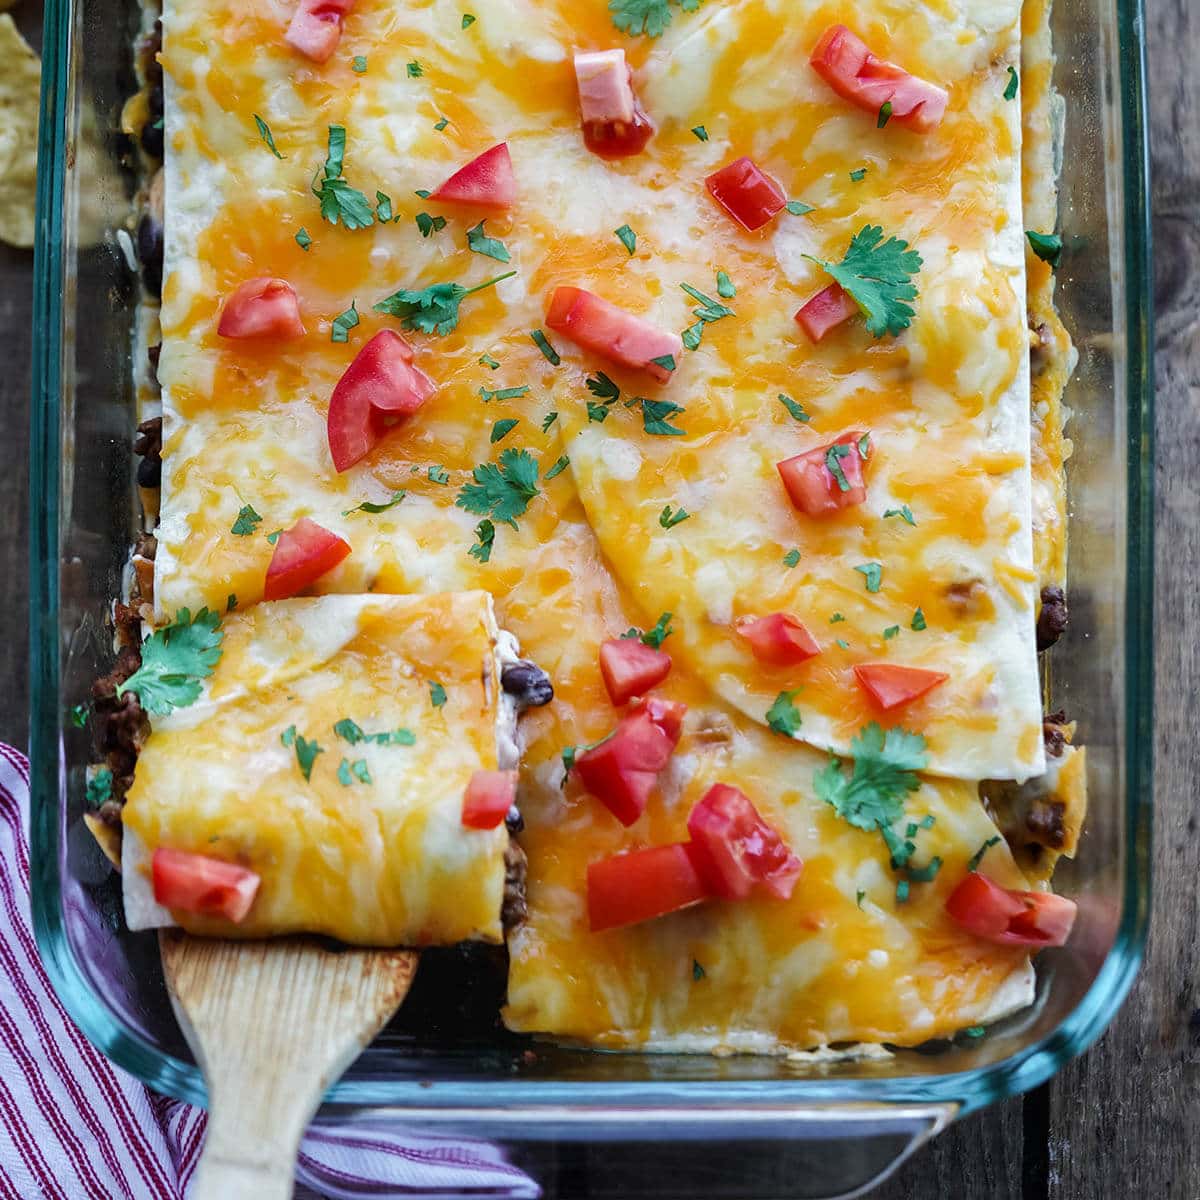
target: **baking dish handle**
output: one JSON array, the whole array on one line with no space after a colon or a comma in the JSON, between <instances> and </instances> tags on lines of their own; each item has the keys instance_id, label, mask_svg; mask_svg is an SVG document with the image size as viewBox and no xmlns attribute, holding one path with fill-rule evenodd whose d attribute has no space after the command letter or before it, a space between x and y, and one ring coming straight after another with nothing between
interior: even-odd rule
<instances>
[{"instance_id":1,"label":"baking dish handle","mask_svg":"<svg viewBox=\"0 0 1200 1200\"><path fill-rule=\"evenodd\" d=\"M387 1171L393 1162L409 1187L416 1181L423 1197L489 1197L511 1200L578 1200L579 1195L626 1200L659 1200L663 1197L719 1197L726 1200L842 1200L864 1195L955 1118L956 1104L704 1105L690 1106L603 1107L539 1105L504 1108L361 1109L327 1105L320 1112L302 1149L298 1180L322 1196L338 1177L325 1178L321 1161L341 1143L356 1148L360 1170ZM419 1162L438 1165L418 1181L408 1175Z\"/></svg>"}]
</instances>

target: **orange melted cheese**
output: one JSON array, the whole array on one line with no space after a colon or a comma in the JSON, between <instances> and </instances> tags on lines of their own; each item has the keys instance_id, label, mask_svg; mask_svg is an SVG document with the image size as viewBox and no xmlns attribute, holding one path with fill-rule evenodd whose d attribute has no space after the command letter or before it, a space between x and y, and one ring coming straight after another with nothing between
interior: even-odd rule
<instances>
[{"instance_id":1,"label":"orange melted cheese","mask_svg":"<svg viewBox=\"0 0 1200 1200\"><path fill-rule=\"evenodd\" d=\"M1030 529L1029 402L1019 184L1020 107L1000 99L1020 39L1015 2L875 0L869 5L710 0L655 41L617 34L602 0L479 0L465 32L458 3L357 0L335 55L321 68L298 59L280 39L291 10L282 0L176 0L164 14L167 91L167 258L163 302L164 472L155 595L160 617L236 594L242 607L260 600L271 532L308 515L349 541L354 553L316 585L321 593L491 591L500 621L555 681L556 703L526 717L522 787L530 917L512 940L509 1025L609 1044L810 1045L830 1039L915 1042L994 1015L1006 980L1026 999L1027 959L965 936L944 918L942 902L993 827L971 782L989 774L1024 778L1042 767L1033 626L1036 576ZM590 935L584 914L586 864L600 856L681 837L689 807L716 778L742 785L807 863L790 903L714 904L634 929ZM840 749L875 714L852 679L861 661L901 662L950 672L952 681L904 711L901 723L926 737L934 771L906 808L938 819L918 840L920 862L937 853L947 866L900 905L881 837L849 827L813 795L812 777L828 756L765 730L764 713L779 690L798 688L804 741ZM627 830L562 775L560 749L600 738L617 720L596 670L600 641L673 611L673 672L661 690L691 707L680 748L641 820ZM399 287L478 282L512 268L517 276L466 300L448 336L407 335L439 393L347 473L334 472L324 433L329 393L355 354L378 329L398 327L370 306ZM582 285L668 329L695 322L682 281L716 297L715 271L729 273L738 293L665 387L587 356L552 334L563 365L552 367L530 340L555 285ZM857 320L812 347L791 314L828 280L804 255L837 260L865 223L907 240L924 256L912 329L875 341ZM807 54L827 24L848 19L876 51L949 88L945 125L924 139L844 105L807 67ZM643 156L611 163L588 154L580 139L571 53L625 44L641 100L658 129ZM857 427L872 431L867 503L825 522L810 521L789 507L773 463ZM499 523L490 563L469 556L478 518L453 503L474 467L509 447L529 449L544 474L565 453L571 468L545 482L515 529ZM485 226L512 254L507 267L466 249L469 216L415 197L500 140L510 144L519 201ZM283 346L225 342L214 331L223 297L258 274L285 277L298 292L307 335ZM712 204L703 177L744 152L816 210L746 235ZM310 187L332 123L346 126L345 179L368 196L386 192L399 219L353 232L323 221ZM794 610L818 637L824 653L792 672L759 668L731 629L738 616ZM621 403L600 423L587 421L585 375L602 369L631 397L672 399L686 437L653 438ZM331 320L355 301L362 319L345 345L330 341ZM265 518L255 536L231 536L238 509L249 502ZM1022 882L1002 846L987 862L1000 883ZM379 516L349 510L401 489L406 499ZM447 217L445 229L421 238L413 218L424 210ZM855 564L882 563L882 589L868 594ZM775 398L781 391L803 403L812 421L798 424ZM667 502L693 515L668 531L657 520ZM270 125L282 162L257 137L255 112ZM639 235L632 257L612 231L627 222ZM480 390L529 387L514 399L486 401ZM500 418L519 420L498 446L489 437ZM916 527L883 512L910 505Z\"/></svg>"}]
</instances>

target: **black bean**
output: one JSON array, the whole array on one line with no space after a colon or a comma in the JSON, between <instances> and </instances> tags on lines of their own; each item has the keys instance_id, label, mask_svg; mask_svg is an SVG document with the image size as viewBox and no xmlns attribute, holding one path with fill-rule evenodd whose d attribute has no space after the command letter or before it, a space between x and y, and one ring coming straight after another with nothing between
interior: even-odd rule
<instances>
[{"instance_id":1,"label":"black bean","mask_svg":"<svg viewBox=\"0 0 1200 1200\"><path fill-rule=\"evenodd\" d=\"M140 486L146 488L158 488L161 484L161 470L162 464L160 458L147 456L139 462L137 470L137 481Z\"/></svg>"},{"instance_id":2,"label":"black bean","mask_svg":"<svg viewBox=\"0 0 1200 1200\"><path fill-rule=\"evenodd\" d=\"M554 697L553 686L547 674L535 664L526 660L520 660L506 666L502 671L501 684L504 691L514 697L519 708L523 709L543 706L550 703Z\"/></svg>"},{"instance_id":3,"label":"black bean","mask_svg":"<svg viewBox=\"0 0 1200 1200\"><path fill-rule=\"evenodd\" d=\"M517 806L515 804L511 806L506 815L505 820L506 827L509 833L514 835L520 833L524 830L524 820Z\"/></svg>"},{"instance_id":4,"label":"black bean","mask_svg":"<svg viewBox=\"0 0 1200 1200\"><path fill-rule=\"evenodd\" d=\"M1042 588L1041 597L1042 606L1037 622L1037 650L1042 651L1054 645L1068 626L1068 612L1063 589L1053 585Z\"/></svg>"},{"instance_id":5,"label":"black bean","mask_svg":"<svg viewBox=\"0 0 1200 1200\"><path fill-rule=\"evenodd\" d=\"M147 290L156 297L161 295L164 247L164 233L162 224L147 212L142 217L137 228L137 251L142 270L142 279Z\"/></svg>"}]
</instances>

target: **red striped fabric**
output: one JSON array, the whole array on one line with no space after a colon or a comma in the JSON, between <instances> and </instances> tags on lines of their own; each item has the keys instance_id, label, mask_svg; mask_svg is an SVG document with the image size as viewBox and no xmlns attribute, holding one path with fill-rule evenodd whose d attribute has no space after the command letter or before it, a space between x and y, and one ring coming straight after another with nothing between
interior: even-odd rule
<instances>
[{"instance_id":1,"label":"red striped fabric","mask_svg":"<svg viewBox=\"0 0 1200 1200\"><path fill-rule=\"evenodd\" d=\"M20 753L0 743L0 1200L186 1200L203 1145L204 1111L149 1091L110 1063L84 1039L56 998L38 957L29 915L29 855L26 841L29 765ZM296 1200L411 1197L479 1193L516 1200L533 1200L542 1193L532 1179L508 1161L502 1147L462 1138L444 1138L400 1127L384 1118L358 1116L353 1126L322 1119L313 1125L302 1144L297 1173Z\"/></svg>"}]
</instances>

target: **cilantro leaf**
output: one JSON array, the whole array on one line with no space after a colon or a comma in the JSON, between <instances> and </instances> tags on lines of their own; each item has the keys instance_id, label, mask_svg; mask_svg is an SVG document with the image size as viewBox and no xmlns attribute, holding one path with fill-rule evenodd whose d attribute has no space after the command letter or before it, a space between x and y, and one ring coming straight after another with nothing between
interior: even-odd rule
<instances>
[{"instance_id":1,"label":"cilantro leaf","mask_svg":"<svg viewBox=\"0 0 1200 1200\"><path fill-rule=\"evenodd\" d=\"M286 747L294 748L299 767L306 781L310 781L311 772L317 756L325 751L315 739L311 740L305 738L296 731L295 725L290 725L281 735L281 743Z\"/></svg>"},{"instance_id":2,"label":"cilantro leaf","mask_svg":"<svg viewBox=\"0 0 1200 1200\"><path fill-rule=\"evenodd\" d=\"M490 434L490 440L491 444L495 444L502 440L519 422L519 418L507 418L496 421Z\"/></svg>"},{"instance_id":3,"label":"cilantro leaf","mask_svg":"<svg viewBox=\"0 0 1200 1200\"><path fill-rule=\"evenodd\" d=\"M699 291L686 283L681 283L681 288L701 306L693 310L693 314L703 323L709 323L726 317L735 315L734 310Z\"/></svg>"},{"instance_id":4,"label":"cilantro leaf","mask_svg":"<svg viewBox=\"0 0 1200 1200\"><path fill-rule=\"evenodd\" d=\"M636 37L644 33L651 37L657 38L664 32L672 20L671 3L677 3L683 12L695 12L698 8L701 0L611 0L608 6L615 27Z\"/></svg>"},{"instance_id":5,"label":"cilantro leaf","mask_svg":"<svg viewBox=\"0 0 1200 1200\"><path fill-rule=\"evenodd\" d=\"M892 508L885 511L883 515L885 519L897 516L910 526L915 526L916 522L911 510L907 503L897 508Z\"/></svg>"},{"instance_id":6,"label":"cilantro leaf","mask_svg":"<svg viewBox=\"0 0 1200 1200\"><path fill-rule=\"evenodd\" d=\"M860 182L867 175L867 168L863 167L849 171L849 178L854 182Z\"/></svg>"},{"instance_id":7,"label":"cilantro leaf","mask_svg":"<svg viewBox=\"0 0 1200 1200\"><path fill-rule=\"evenodd\" d=\"M645 645L654 649L660 649L663 643L672 633L671 622L673 614L669 612L663 612L653 628L649 631L643 632L634 626L620 636L624 639L637 639Z\"/></svg>"},{"instance_id":8,"label":"cilantro leaf","mask_svg":"<svg viewBox=\"0 0 1200 1200\"><path fill-rule=\"evenodd\" d=\"M801 559L801 553L797 548L793 548L786 553L783 558L784 564L790 568L794 568L798 564Z\"/></svg>"},{"instance_id":9,"label":"cilantro leaf","mask_svg":"<svg viewBox=\"0 0 1200 1200\"><path fill-rule=\"evenodd\" d=\"M86 726L89 715L89 709L87 704L75 704L69 711L70 720L73 727L82 729Z\"/></svg>"},{"instance_id":10,"label":"cilantro leaf","mask_svg":"<svg viewBox=\"0 0 1200 1200\"><path fill-rule=\"evenodd\" d=\"M440 132L449 126L449 119L443 116L434 126L434 130Z\"/></svg>"},{"instance_id":11,"label":"cilantro leaf","mask_svg":"<svg viewBox=\"0 0 1200 1200\"><path fill-rule=\"evenodd\" d=\"M266 539L270 545L274 545L277 543L283 531L282 529L278 529L267 535Z\"/></svg>"},{"instance_id":12,"label":"cilantro leaf","mask_svg":"<svg viewBox=\"0 0 1200 1200\"><path fill-rule=\"evenodd\" d=\"M559 457L543 475L543 481L549 481L564 471L569 464L569 457L565 455Z\"/></svg>"},{"instance_id":13,"label":"cilantro leaf","mask_svg":"<svg viewBox=\"0 0 1200 1200\"><path fill-rule=\"evenodd\" d=\"M373 306L376 311L403 318L402 324L405 329L444 335L456 329L459 318L459 305L464 298L494 285L516 274L513 270L467 289L454 282L443 282L421 289L400 289Z\"/></svg>"},{"instance_id":14,"label":"cilantro leaf","mask_svg":"<svg viewBox=\"0 0 1200 1200\"><path fill-rule=\"evenodd\" d=\"M882 576L882 565L877 562L855 565L854 570L864 575L866 590L870 593L878 593L880 589Z\"/></svg>"},{"instance_id":15,"label":"cilantro leaf","mask_svg":"<svg viewBox=\"0 0 1200 1200\"><path fill-rule=\"evenodd\" d=\"M304 227L301 227L295 235L295 240L302 250L308 251L312 243L312 238Z\"/></svg>"},{"instance_id":16,"label":"cilantro leaf","mask_svg":"<svg viewBox=\"0 0 1200 1200\"><path fill-rule=\"evenodd\" d=\"M704 327L704 321L699 321L682 332L681 337L682 342L687 349L693 351L699 348L702 338Z\"/></svg>"},{"instance_id":17,"label":"cilantro leaf","mask_svg":"<svg viewBox=\"0 0 1200 1200\"><path fill-rule=\"evenodd\" d=\"M910 628L914 631L924 631L927 627L926 619L921 608L919 606L914 612L910 624Z\"/></svg>"},{"instance_id":18,"label":"cilantro leaf","mask_svg":"<svg viewBox=\"0 0 1200 1200\"><path fill-rule=\"evenodd\" d=\"M331 327L331 341L335 343L344 343L348 342L350 330L358 325L360 320L356 307L356 302L352 301L350 308L344 311L332 320Z\"/></svg>"},{"instance_id":19,"label":"cilantro leaf","mask_svg":"<svg viewBox=\"0 0 1200 1200\"><path fill-rule=\"evenodd\" d=\"M1017 94L1019 86L1019 75L1017 71L1013 66L1009 65L1007 71L1009 77L1003 92L1003 96L1004 100L1009 101L1013 100Z\"/></svg>"},{"instance_id":20,"label":"cilantro leaf","mask_svg":"<svg viewBox=\"0 0 1200 1200\"><path fill-rule=\"evenodd\" d=\"M175 709L189 706L200 696L202 679L209 677L222 654L221 645L224 635L218 614L203 607L193 619L187 607L178 610L175 622L157 631L141 646L142 663L138 670L115 689L118 697L131 690L136 694L142 707L152 715L166 715Z\"/></svg>"},{"instance_id":21,"label":"cilantro leaf","mask_svg":"<svg viewBox=\"0 0 1200 1200\"><path fill-rule=\"evenodd\" d=\"M695 959L693 959L692 966L692 976L694 981L698 982L702 980L707 976L704 967Z\"/></svg>"},{"instance_id":22,"label":"cilantro leaf","mask_svg":"<svg viewBox=\"0 0 1200 1200\"><path fill-rule=\"evenodd\" d=\"M434 233L442 230L447 224L446 218L442 216L432 216L426 212L421 212L416 215L414 219L422 238L428 238Z\"/></svg>"},{"instance_id":23,"label":"cilantro leaf","mask_svg":"<svg viewBox=\"0 0 1200 1200\"><path fill-rule=\"evenodd\" d=\"M719 296L725 299L734 298L736 295L736 288L728 274L724 270L719 270L716 275L717 287Z\"/></svg>"},{"instance_id":24,"label":"cilantro leaf","mask_svg":"<svg viewBox=\"0 0 1200 1200\"><path fill-rule=\"evenodd\" d=\"M268 125L258 114L254 114L254 120L260 137L274 156L278 159L282 160L286 158L277 148L272 133Z\"/></svg>"},{"instance_id":25,"label":"cilantro leaf","mask_svg":"<svg viewBox=\"0 0 1200 1200\"><path fill-rule=\"evenodd\" d=\"M497 239L489 237L484 230L485 220L481 220L478 224L467 232L468 247L474 252L491 258L502 263L507 263L511 261L511 255L503 243Z\"/></svg>"},{"instance_id":26,"label":"cilantro leaf","mask_svg":"<svg viewBox=\"0 0 1200 1200\"><path fill-rule=\"evenodd\" d=\"M835 612L829 619L829 624L841 623L847 620L841 612Z\"/></svg>"},{"instance_id":27,"label":"cilantro leaf","mask_svg":"<svg viewBox=\"0 0 1200 1200\"><path fill-rule=\"evenodd\" d=\"M461 29L465 30L477 20L476 16L469 14L464 14L462 18Z\"/></svg>"},{"instance_id":28,"label":"cilantro leaf","mask_svg":"<svg viewBox=\"0 0 1200 1200\"><path fill-rule=\"evenodd\" d=\"M677 368L677 363L673 354L665 354L651 359L649 361L669 372L674 372Z\"/></svg>"},{"instance_id":29,"label":"cilantro leaf","mask_svg":"<svg viewBox=\"0 0 1200 1200\"><path fill-rule=\"evenodd\" d=\"M588 377L585 381L588 391L599 399L610 402L614 402L620 398L620 389L604 372L598 372L593 376Z\"/></svg>"},{"instance_id":30,"label":"cilantro leaf","mask_svg":"<svg viewBox=\"0 0 1200 1200\"><path fill-rule=\"evenodd\" d=\"M849 491L851 486L845 475L839 460L850 453L850 447L842 443L834 443L827 448L825 455L825 466L835 480L840 491L845 492Z\"/></svg>"},{"instance_id":31,"label":"cilantro leaf","mask_svg":"<svg viewBox=\"0 0 1200 1200\"><path fill-rule=\"evenodd\" d=\"M421 65L418 61L414 60L406 63L406 69L408 77L413 78L418 78L423 76L424 72Z\"/></svg>"},{"instance_id":32,"label":"cilantro leaf","mask_svg":"<svg viewBox=\"0 0 1200 1200\"><path fill-rule=\"evenodd\" d=\"M350 786L356 778L360 782L370 784L372 781L366 761L360 758L351 763L343 756L337 771L337 780L344 786Z\"/></svg>"},{"instance_id":33,"label":"cilantro leaf","mask_svg":"<svg viewBox=\"0 0 1200 1200\"><path fill-rule=\"evenodd\" d=\"M374 216L369 202L363 193L351 187L342 177L346 137L345 127L331 124L328 128L328 150L319 187L314 184L311 190L320 201L321 216L335 226L340 221L348 231L368 227L374 223Z\"/></svg>"},{"instance_id":34,"label":"cilantro leaf","mask_svg":"<svg viewBox=\"0 0 1200 1200\"><path fill-rule=\"evenodd\" d=\"M659 516L659 525L665 529L670 529L688 519L693 515L689 513L681 506L673 512L670 504L666 504Z\"/></svg>"},{"instance_id":35,"label":"cilantro leaf","mask_svg":"<svg viewBox=\"0 0 1200 1200\"><path fill-rule=\"evenodd\" d=\"M366 73L368 65L367 58L361 55L353 56L351 65L354 72L358 74Z\"/></svg>"},{"instance_id":36,"label":"cilantro leaf","mask_svg":"<svg viewBox=\"0 0 1200 1200\"><path fill-rule=\"evenodd\" d=\"M385 224L393 220L393 211L391 197L381 191L377 190L376 195L377 202L376 207L376 218L381 224Z\"/></svg>"},{"instance_id":37,"label":"cilantro leaf","mask_svg":"<svg viewBox=\"0 0 1200 1200\"><path fill-rule=\"evenodd\" d=\"M794 704L792 699L799 694L800 688L789 691L785 690L780 692L766 714L767 724L773 731L789 738L794 737L801 727L801 714Z\"/></svg>"},{"instance_id":38,"label":"cilantro leaf","mask_svg":"<svg viewBox=\"0 0 1200 1200\"><path fill-rule=\"evenodd\" d=\"M606 420L610 410L608 404L598 403L589 400L586 405L589 422L602 423Z\"/></svg>"},{"instance_id":39,"label":"cilantro leaf","mask_svg":"<svg viewBox=\"0 0 1200 1200\"><path fill-rule=\"evenodd\" d=\"M1061 237L1053 234L1044 234L1027 230L1026 236L1036 256L1047 263L1053 268L1057 268L1060 264L1063 246Z\"/></svg>"},{"instance_id":40,"label":"cilantro leaf","mask_svg":"<svg viewBox=\"0 0 1200 1200\"><path fill-rule=\"evenodd\" d=\"M455 504L476 515L487 516L516 528L516 518L524 514L531 499L538 495L538 464L526 450L509 449L502 452L499 458L499 464L485 463L474 468L473 475L474 482L463 485Z\"/></svg>"},{"instance_id":41,"label":"cilantro leaf","mask_svg":"<svg viewBox=\"0 0 1200 1200\"><path fill-rule=\"evenodd\" d=\"M551 410L543 419L541 427L543 433L548 432L550 428L558 418L559 413L555 410Z\"/></svg>"},{"instance_id":42,"label":"cilantro leaf","mask_svg":"<svg viewBox=\"0 0 1200 1200\"><path fill-rule=\"evenodd\" d=\"M785 209L789 214L797 216L804 215L814 210L814 206L810 205L805 202L798 200L790 200L785 205Z\"/></svg>"},{"instance_id":43,"label":"cilantro leaf","mask_svg":"<svg viewBox=\"0 0 1200 1200\"><path fill-rule=\"evenodd\" d=\"M113 772L107 767L101 767L92 772L86 783L85 798L89 805L97 809L112 798Z\"/></svg>"},{"instance_id":44,"label":"cilantro leaf","mask_svg":"<svg viewBox=\"0 0 1200 1200\"><path fill-rule=\"evenodd\" d=\"M825 270L854 300L865 316L868 331L877 338L887 334L895 336L910 325L915 312L907 302L917 298L917 289L911 280L922 268L922 258L903 241L892 236L884 242L882 227L866 225L852 239L843 260L836 264L805 256Z\"/></svg>"},{"instance_id":45,"label":"cilantro leaf","mask_svg":"<svg viewBox=\"0 0 1200 1200\"><path fill-rule=\"evenodd\" d=\"M439 464L428 468L427 473L427 477L429 481L440 485L445 485L449 483L450 476L447 470Z\"/></svg>"},{"instance_id":46,"label":"cilantro leaf","mask_svg":"<svg viewBox=\"0 0 1200 1200\"><path fill-rule=\"evenodd\" d=\"M867 831L890 826L903 817L903 797L921 786L916 774L928 764L923 736L898 728L885 731L875 722L871 722L852 740L850 748L853 759L852 773L848 776L843 769L843 761L835 757L814 776L814 790L818 798L830 804L840 817L856 827Z\"/></svg>"},{"instance_id":47,"label":"cilantro leaf","mask_svg":"<svg viewBox=\"0 0 1200 1200\"><path fill-rule=\"evenodd\" d=\"M495 528L492 521L484 519L475 528L476 541L468 551L469 555L477 559L481 564L489 562L495 539Z\"/></svg>"},{"instance_id":48,"label":"cilantro leaf","mask_svg":"<svg viewBox=\"0 0 1200 1200\"><path fill-rule=\"evenodd\" d=\"M687 410L683 407L666 400L654 400L638 397L642 407L644 431L648 434L659 436L685 436L687 432L669 423L670 418Z\"/></svg>"},{"instance_id":49,"label":"cilantro leaf","mask_svg":"<svg viewBox=\"0 0 1200 1200\"><path fill-rule=\"evenodd\" d=\"M405 497L406 493L403 489L394 492L388 501L379 503L366 501L348 510L342 511L342 516L349 516L356 512L362 512L370 514L376 514L381 513L399 504Z\"/></svg>"},{"instance_id":50,"label":"cilantro leaf","mask_svg":"<svg viewBox=\"0 0 1200 1200\"><path fill-rule=\"evenodd\" d=\"M699 125L692 128L691 131L696 138L702 142L707 142L709 139L708 131L704 125Z\"/></svg>"},{"instance_id":51,"label":"cilantro leaf","mask_svg":"<svg viewBox=\"0 0 1200 1200\"><path fill-rule=\"evenodd\" d=\"M979 867L988 849L1002 840L998 834L986 839L968 861L967 866L967 872L975 872Z\"/></svg>"},{"instance_id":52,"label":"cilantro leaf","mask_svg":"<svg viewBox=\"0 0 1200 1200\"><path fill-rule=\"evenodd\" d=\"M491 390L481 387L478 393L485 404L493 400L508 400L522 397L530 391L530 387L527 385Z\"/></svg>"},{"instance_id":53,"label":"cilantro leaf","mask_svg":"<svg viewBox=\"0 0 1200 1200\"><path fill-rule=\"evenodd\" d=\"M380 745L393 745L414 746L417 738L409 729L401 727L395 730L372 733L367 733L351 718L342 718L333 725L334 734L352 745L363 743L372 743Z\"/></svg>"},{"instance_id":54,"label":"cilantro leaf","mask_svg":"<svg viewBox=\"0 0 1200 1200\"><path fill-rule=\"evenodd\" d=\"M489 355L485 354L480 357L478 361L481 365L485 365L494 370L498 369L501 365L499 361Z\"/></svg>"},{"instance_id":55,"label":"cilantro leaf","mask_svg":"<svg viewBox=\"0 0 1200 1200\"><path fill-rule=\"evenodd\" d=\"M251 505L244 505L238 512L237 518L231 528L231 533L238 536L252 535L263 519Z\"/></svg>"},{"instance_id":56,"label":"cilantro leaf","mask_svg":"<svg viewBox=\"0 0 1200 1200\"><path fill-rule=\"evenodd\" d=\"M802 404L783 393L779 393L777 398L793 418L803 423L807 423L811 421L811 416L807 413Z\"/></svg>"},{"instance_id":57,"label":"cilantro leaf","mask_svg":"<svg viewBox=\"0 0 1200 1200\"><path fill-rule=\"evenodd\" d=\"M880 107L877 117L877 128L882 129L886 126L892 115L893 111L893 106L891 101L885 101Z\"/></svg>"},{"instance_id":58,"label":"cilantro leaf","mask_svg":"<svg viewBox=\"0 0 1200 1200\"><path fill-rule=\"evenodd\" d=\"M543 331L539 328L530 333L530 337L541 353L551 365L556 366L561 365L561 357L550 342Z\"/></svg>"},{"instance_id":59,"label":"cilantro leaf","mask_svg":"<svg viewBox=\"0 0 1200 1200\"><path fill-rule=\"evenodd\" d=\"M890 640L896 637L900 631L900 625L893 625L883 630L883 636L884 640Z\"/></svg>"},{"instance_id":60,"label":"cilantro leaf","mask_svg":"<svg viewBox=\"0 0 1200 1200\"><path fill-rule=\"evenodd\" d=\"M615 230L615 234L625 247L630 257L636 252L637 236L634 230L628 224L624 224Z\"/></svg>"},{"instance_id":61,"label":"cilantro leaf","mask_svg":"<svg viewBox=\"0 0 1200 1200\"><path fill-rule=\"evenodd\" d=\"M443 686L438 681L429 680L430 694L430 701L432 706L436 708L443 707L447 701L447 694Z\"/></svg>"}]
</instances>

